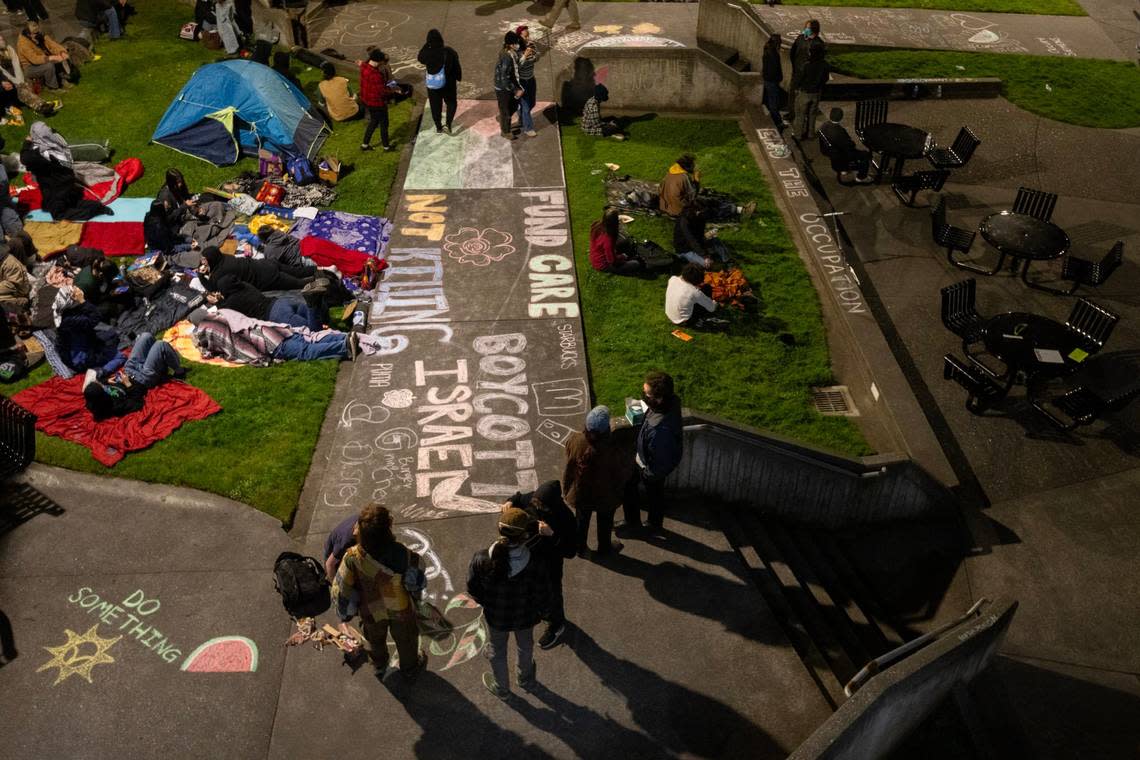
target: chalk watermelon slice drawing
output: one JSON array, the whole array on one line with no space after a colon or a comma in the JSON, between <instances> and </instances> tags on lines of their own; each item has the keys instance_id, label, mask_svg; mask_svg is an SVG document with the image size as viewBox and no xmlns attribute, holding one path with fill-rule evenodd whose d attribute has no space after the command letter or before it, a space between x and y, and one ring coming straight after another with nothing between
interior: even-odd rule
<instances>
[{"instance_id":1,"label":"chalk watermelon slice drawing","mask_svg":"<svg viewBox=\"0 0 1140 760\"><path fill-rule=\"evenodd\" d=\"M213 638L198 646L184 661L181 666L181 671L192 672L256 672L258 663L258 649L256 643L246 637L233 635Z\"/></svg>"}]
</instances>

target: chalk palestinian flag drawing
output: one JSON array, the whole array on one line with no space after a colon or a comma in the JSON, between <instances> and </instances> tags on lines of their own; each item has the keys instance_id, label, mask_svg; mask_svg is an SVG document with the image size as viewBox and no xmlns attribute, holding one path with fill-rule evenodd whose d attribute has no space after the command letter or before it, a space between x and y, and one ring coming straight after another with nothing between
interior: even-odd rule
<instances>
[{"instance_id":1,"label":"chalk palestinian flag drawing","mask_svg":"<svg viewBox=\"0 0 1140 760\"><path fill-rule=\"evenodd\" d=\"M187 672L256 672L258 663L258 649L256 643L246 637L233 635L213 638L198 646L183 662L180 669Z\"/></svg>"}]
</instances>

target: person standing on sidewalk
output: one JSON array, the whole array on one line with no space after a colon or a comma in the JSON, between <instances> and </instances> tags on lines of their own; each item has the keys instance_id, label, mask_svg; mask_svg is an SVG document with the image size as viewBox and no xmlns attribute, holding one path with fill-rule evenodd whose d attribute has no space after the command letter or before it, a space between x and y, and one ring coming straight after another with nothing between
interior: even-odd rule
<instances>
[{"instance_id":1,"label":"person standing on sidewalk","mask_svg":"<svg viewBox=\"0 0 1140 760\"><path fill-rule=\"evenodd\" d=\"M517 58L518 62L518 78L523 91L519 104L520 122L521 130L529 137L537 136L534 126L532 111L536 103L536 81L534 73L534 67L540 55L535 44L530 41L530 33L527 25L521 25L515 30L520 39L520 51Z\"/></svg>"},{"instance_id":2,"label":"person standing on sidewalk","mask_svg":"<svg viewBox=\"0 0 1140 760\"><path fill-rule=\"evenodd\" d=\"M822 42L820 35L820 22L815 19L811 19L806 22L804 27L792 43L789 56L792 69L791 77L789 81L788 112L784 118L789 123L793 123L795 119L796 109L795 99L797 74L807 61L810 46L812 42Z\"/></svg>"},{"instance_id":3,"label":"person standing on sidewalk","mask_svg":"<svg viewBox=\"0 0 1140 760\"><path fill-rule=\"evenodd\" d=\"M816 41L810 45L807 61L796 76L796 132L800 141L815 137L817 113L822 90L830 78L830 68L825 58L825 49L822 42Z\"/></svg>"},{"instance_id":4,"label":"person standing on sidewalk","mask_svg":"<svg viewBox=\"0 0 1140 760\"><path fill-rule=\"evenodd\" d=\"M425 81L431 114L438 134L445 130L450 135L457 106L457 82L462 81L462 71L458 54L451 48L445 45L441 33L436 29L431 29L427 34L426 40L416 59L425 66ZM447 108L446 126L442 120L442 109L445 104Z\"/></svg>"},{"instance_id":5,"label":"person standing on sidewalk","mask_svg":"<svg viewBox=\"0 0 1140 760\"><path fill-rule=\"evenodd\" d=\"M554 0L551 10L539 22L540 25L549 29L553 28L564 7L568 10L570 21L565 27L569 31L581 29L579 11L577 0Z\"/></svg>"},{"instance_id":6,"label":"person standing on sidewalk","mask_svg":"<svg viewBox=\"0 0 1140 760\"><path fill-rule=\"evenodd\" d=\"M664 372L654 371L646 375L643 385L643 400L649 409L638 433L634 473L627 486L624 502L625 530L633 532L641 528L641 502L639 486L644 485L647 499L647 517L650 528L656 531L663 527L664 511L664 481L680 462L683 452L683 428L680 399L675 395L673 378Z\"/></svg>"},{"instance_id":7,"label":"person standing on sidewalk","mask_svg":"<svg viewBox=\"0 0 1140 760\"><path fill-rule=\"evenodd\" d=\"M518 653L517 678L519 686L529 690L537 685L536 664L533 658L533 630L548 604L551 591L547 566L533 558L529 545L540 529L538 523L523 510L508 506L501 512L498 524L499 538L488 548L475 553L469 565L467 591L482 608L489 631L489 641L485 651L491 663L491 672L484 673L482 680L486 689L503 701L510 697L507 650L510 633L514 633Z\"/></svg>"},{"instance_id":8,"label":"person standing on sidewalk","mask_svg":"<svg viewBox=\"0 0 1140 760\"><path fill-rule=\"evenodd\" d=\"M516 493L503 507L511 506L524 510L534 519L538 521L538 534L533 541L532 546L536 560L546 564L551 584L551 593L548 606L542 617L548 624L538 642L540 648L545 650L555 647L565 632L565 617L564 598L562 585L564 560L574 557L578 551L577 524L574 515L563 499L561 484L556 480L551 480L539 486L533 493Z\"/></svg>"},{"instance_id":9,"label":"person standing on sidewalk","mask_svg":"<svg viewBox=\"0 0 1140 760\"><path fill-rule=\"evenodd\" d=\"M778 131L782 132L786 125L780 113L781 89L783 78L782 60L780 52L781 38L779 33L773 33L768 39L764 47L762 57L763 101Z\"/></svg>"},{"instance_id":10,"label":"person standing on sidewalk","mask_svg":"<svg viewBox=\"0 0 1140 760\"><path fill-rule=\"evenodd\" d=\"M418 649L419 633L416 618L414 601L405 584L406 570L418 563L409 549L395 539L392 529L393 519L387 508L373 503L365 507L359 515L354 532L358 543L346 550L332 585L332 594L338 617L346 623L359 613L362 632L369 645L369 653L378 677L383 677L389 660L387 638L390 631L396 645L401 675L410 679L427 665L427 653Z\"/></svg>"},{"instance_id":11,"label":"person standing on sidewalk","mask_svg":"<svg viewBox=\"0 0 1140 760\"><path fill-rule=\"evenodd\" d=\"M501 136L511 140L515 139L511 127L511 119L515 102L522 96L523 91L518 79L517 54L520 43L518 35L512 31L508 31L504 38L503 48L498 57L494 73L494 88L498 103Z\"/></svg>"},{"instance_id":12,"label":"person standing on sidewalk","mask_svg":"<svg viewBox=\"0 0 1140 760\"><path fill-rule=\"evenodd\" d=\"M633 445L624 445L618 430L611 433L611 419L609 407L597 406L587 414L584 431L573 433L566 442L566 461L563 476L566 500L574 509L577 517L578 535L577 543L580 554L586 552L591 515L597 513L597 555L604 556L621 551L623 543L611 539L614 514L623 497L623 486L631 479L633 460ZM624 428L619 432L629 434L624 437L632 444L633 428Z\"/></svg>"},{"instance_id":13,"label":"person standing on sidewalk","mask_svg":"<svg viewBox=\"0 0 1140 760\"><path fill-rule=\"evenodd\" d=\"M386 152L394 149L389 139L389 123L387 107L387 84L381 71L381 67L384 61L384 53L379 49L371 49L367 61L355 61L360 70L360 100L366 108L368 120L363 136L361 147L362 151L373 150L370 141L377 126L379 126L382 146Z\"/></svg>"}]
</instances>

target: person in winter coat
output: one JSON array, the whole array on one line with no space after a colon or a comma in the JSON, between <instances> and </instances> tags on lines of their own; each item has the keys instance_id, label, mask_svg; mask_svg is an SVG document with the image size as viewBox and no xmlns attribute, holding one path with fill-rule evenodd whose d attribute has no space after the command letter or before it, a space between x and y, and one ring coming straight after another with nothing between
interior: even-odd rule
<instances>
[{"instance_id":1,"label":"person in winter coat","mask_svg":"<svg viewBox=\"0 0 1140 760\"><path fill-rule=\"evenodd\" d=\"M418 556L397 540L392 532L393 518L385 507L371 503L361 511L354 530L356 544L345 551L332 585L332 595L338 617L346 623L359 613L362 631L369 645L369 654L378 677L383 677L389 660L387 638L390 633L396 645L401 673L408 680L427 665L427 653L418 647L418 629L416 621L415 600L405 583L405 575L409 567L420 565Z\"/></svg>"},{"instance_id":2,"label":"person in winter coat","mask_svg":"<svg viewBox=\"0 0 1140 760\"><path fill-rule=\"evenodd\" d=\"M20 152L20 161L34 177L42 195L41 208L51 214L54 220L85 221L99 215L112 213L107 207L97 201L84 198L84 191L73 170L70 148L61 136L42 122L34 122Z\"/></svg>"},{"instance_id":3,"label":"person in winter coat","mask_svg":"<svg viewBox=\"0 0 1140 760\"><path fill-rule=\"evenodd\" d=\"M795 99L797 90L796 83L798 74L807 62L809 50L813 43L823 43L820 33L820 24L818 20L812 19L806 22L801 32L797 34L790 47L789 56L792 70L789 82L788 112L785 118L788 123L794 123L797 110Z\"/></svg>"},{"instance_id":4,"label":"person in winter coat","mask_svg":"<svg viewBox=\"0 0 1140 760\"><path fill-rule=\"evenodd\" d=\"M519 687L530 689L537 685L536 664L533 658L533 629L549 604L551 590L547 564L535 560L530 545L541 529L537 521L521 509L506 507L500 514L498 526L499 538L488 548L475 553L469 565L467 591L482 608L489 631L489 641L485 650L491 664L491 672L485 673L482 680L486 689L503 701L510 697L507 649L510 633L514 633L518 653L517 676Z\"/></svg>"},{"instance_id":5,"label":"person in winter coat","mask_svg":"<svg viewBox=\"0 0 1140 760\"><path fill-rule=\"evenodd\" d=\"M521 41L515 32L509 31L505 34L503 46L496 63L493 84L498 103L501 136L511 140L515 139L511 126L511 118L517 101L524 93L518 78L517 53Z\"/></svg>"},{"instance_id":6,"label":"person in winter coat","mask_svg":"<svg viewBox=\"0 0 1140 760\"><path fill-rule=\"evenodd\" d=\"M425 78L430 110L437 134L445 131L450 135L457 106L457 83L462 80L462 70L458 54L450 47L446 46L440 32L436 29L430 29L427 34L426 40L417 57L418 62L425 66ZM445 104L447 109L446 123L442 120L442 111Z\"/></svg>"},{"instance_id":7,"label":"person in winter coat","mask_svg":"<svg viewBox=\"0 0 1140 760\"><path fill-rule=\"evenodd\" d=\"M683 428L680 399L675 395L673 377L663 372L655 371L647 374L643 386L643 399L649 409L638 433L636 448L636 467L627 487L624 502L625 530L632 531L642 528L640 486L644 486L647 499L647 518L651 529L660 530L663 526L665 508L664 499L664 481L680 462L683 452Z\"/></svg>"},{"instance_id":8,"label":"person in winter coat","mask_svg":"<svg viewBox=\"0 0 1140 760\"><path fill-rule=\"evenodd\" d=\"M779 33L773 33L769 37L763 49L762 58L763 102L769 113L777 130L782 132L786 125L780 113L781 87L783 76L782 62L780 53L781 37Z\"/></svg>"},{"instance_id":9,"label":"person in winter coat","mask_svg":"<svg viewBox=\"0 0 1140 760\"><path fill-rule=\"evenodd\" d=\"M611 274L632 275L644 271L645 265L641 259L628 255L620 249L628 246L628 241L620 236L620 222L617 209L607 209L601 220L594 222L590 229L589 250L589 258L591 265L595 270Z\"/></svg>"},{"instance_id":10,"label":"person in winter coat","mask_svg":"<svg viewBox=\"0 0 1140 760\"><path fill-rule=\"evenodd\" d=\"M535 66L540 56L537 46L530 39L529 28L525 25L521 25L515 29L520 41L520 47L516 56L519 81L523 91L519 104L520 127L522 132L529 137L537 136L532 115L532 111L536 103L537 84L534 73Z\"/></svg>"},{"instance_id":11,"label":"person in winter coat","mask_svg":"<svg viewBox=\"0 0 1140 760\"><path fill-rule=\"evenodd\" d=\"M795 123L797 135L800 140L807 140L815 135L817 114L822 90L830 77L830 68L825 58L825 48L822 42L817 40L809 45L807 61L796 74L796 119Z\"/></svg>"},{"instance_id":12,"label":"person in winter coat","mask_svg":"<svg viewBox=\"0 0 1140 760\"><path fill-rule=\"evenodd\" d=\"M687 206L695 202L700 189L700 173L696 170L695 159L690 153L680 157L671 165L659 186L659 209L662 213L675 217L681 214Z\"/></svg>"},{"instance_id":13,"label":"person in winter coat","mask_svg":"<svg viewBox=\"0 0 1140 760\"><path fill-rule=\"evenodd\" d=\"M566 630L564 600L562 584L564 560L575 556L578 550L577 525L574 515L563 499L561 484L556 479L540 485L533 493L516 493L504 506L511 506L524 510L534 519L538 521L538 534L533 545L535 559L547 565L551 586L550 604L542 617L548 623L538 642L539 648L550 649L558 643Z\"/></svg>"},{"instance_id":14,"label":"person in winter coat","mask_svg":"<svg viewBox=\"0 0 1140 760\"><path fill-rule=\"evenodd\" d=\"M386 152L394 149L389 137L389 121L387 107L388 92L386 79L381 71L385 58L383 51L374 49L369 52L368 61L356 61L360 71L360 100L368 113L368 121L365 128L360 150L367 151L373 149L370 141L375 130L379 125L382 147Z\"/></svg>"},{"instance_id":15,"label":"person in winter coat","mask_svg":"<svg viewBox=\"0 0 1140 760\"><path fill-rule=\"evenodd\" d=\"M586 552L591 516L597 514L597 554L603 556L621 551L623 543L611 539L614 514L623 497L623 485L629 482L633 469L635 429L628 427L613 431L609 407L599 406L591 410L586 418L584 430L571 434L566 443L566 460L563 476L566 502L574 508L577 519L579 552Z\"/></svg>"},{"instance_id":16,"label":"person in winter coat","mask_svg":"<svg viewBox=\"0 0 1140 760\"><path fill-rule=\"evenodd\" d=\"M52 308L56 315L57 350L64 363L77 372L102 367L114 358L117 353L118 336L113 329L100 325L103 317L96 306L86 301L80 288L64 286L57 294Z\"/></svg>"},{"instance_id":17,"label":"person in winter coat","mask_svg":"<svg viewBox=\"0 0 1140 760\"><path fill-rule=\"evenodd\" d=\"M68 80L73 76L71 57L66 48L57 41L42 31L38 22L29 20L25 28L18 37L16 49L24 75L29 78L42 78L46 87L53 90L70 89L71 84Z\"/></svg>"},{"instance_id":18,"label":"person in winter coat","mask_svg":"<svg viewBox=\"0 0 1140 760\"><path fill-rule=\"evenodd\" d=\"M304 289L308 284L313 283L318 271L315 266L292 266L268 259L256 259L224 255L216 246L209 246L202 251L202 262L199 266L198 273L207 279L207 287L214 287L220 278L229 275L248 283L259 291L292 290Z\"/></svg>"}]
</instances>

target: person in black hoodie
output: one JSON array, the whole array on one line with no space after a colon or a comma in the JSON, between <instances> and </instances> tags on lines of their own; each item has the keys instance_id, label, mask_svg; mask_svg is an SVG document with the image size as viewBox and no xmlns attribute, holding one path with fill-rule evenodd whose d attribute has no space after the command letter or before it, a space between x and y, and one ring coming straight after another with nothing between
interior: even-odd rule
<instances>
[{"instance_id":1,"label":"person in black hoodie","mask_svg":"<svg viewBox=\"0 0 1140 760\"><path fill-rule=\"evenodd\" d=\"M458 54L452 48L445 45L441 33L436 29L430 29L427 34L426 40L417 57L418 62L425 66L425 80L432 118L438 134L445 131L451 134L457 103L457 82L462 81L462 71ZM447 108L446 125L442 120L442 109L445 104Z\"/></svg>"},{"instance_id":2,"label":"person in black hoodie","mask_svg":"<svg viewBox=\"0 0 1140 760\"><path fill-rule=\"evenodd\" d=\"M216 279L214 289L207 293L206 299L209 304L236 311L253 319L307 328L314 331L323 330L323 323L328 321L327 314L314 304L288 297L268 297L248 282L240 280L231 273Z\"/></svg>"},{"instance_id":3,"label":"person in black hoodie","mask_svg":"<svg viewBox=\"0 0 1140 760\"><path fill-rule=\"evenodd\" d=\"M215 287L218 280L227 275L232 275L236 279L250 284L259 291L288 290L302 289L314 281L318 271L316 266L292 266L268 259L256 259L224 255L216 246L209 246L202 251L202 262L198 268L199 275L207 278L207 287Z\"/></svg>"},{"instance_id":4,"label":"person in black hoodie","mask_svg":"<svg viewBox=\"0 0 1140 760\"><path fill-rule=\"evenodd\" d=\"M799 140L807 140L815 135L817 113L822 90L830 77L830 68L825 58L825 46L820 40L809 43L807 63L799 69L795 77L796 91L796 130Z\"/></svg>"},{"instance_id":5,"label":"person in black hoodie","mask_svg":"<svg viewBox=\"0 0 1140 760\"><path fill-rule=\"evenodd\" d=\"M664 372L653 371L647 374L643 386L643 399L649 409L638 433L635 472L627 488L623 505L625 518L624 531L630 532L641 528L641 502L639 486L644 484L648 501L647 508L649 526L656 531L662 529L664 516L664 481L680 462L683 452L683 425L680 400L675 393L672 377Z\"/></svg>"},{"instance_id":6,"label":"person in black hoodie","mask_svg":"<svg viewBox=\"0 0 1140 760\"><path fill-rule=\"evenodd\" d=\"M516 492L503 507L512 506L523 510L538 522L538 533L535 537L532 546L535 558L546 564L551 585L551 593L548 609L542 614L547 625L538 642L539 648L552 649L560 640L565 631L565 611L562 585L564 560L575 557L577 550L577 519L563 499L561 483L557 480L551 480L539 486L535 491L526 493Z\"/></svg>"},{"instance_id":7,"label":"person in black hoodie","mask_svg":"<svg viewBox=\"0 0 1140 760\"><path fill-rule=\"evenodd\" d=\"M769 112L777 130L781 132L786 126L780 113L781 87L783 76L783 71L780 51L781 37L779 33L773 33L768 39L764 47L762 57L762 74L764 90L763 101L765 106Z\"/></svg>"}]
</instances>

